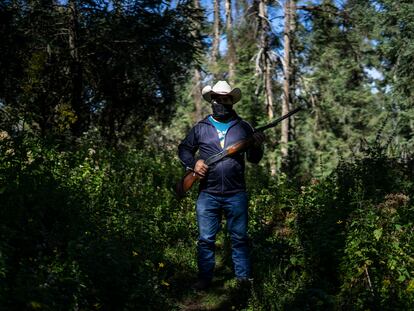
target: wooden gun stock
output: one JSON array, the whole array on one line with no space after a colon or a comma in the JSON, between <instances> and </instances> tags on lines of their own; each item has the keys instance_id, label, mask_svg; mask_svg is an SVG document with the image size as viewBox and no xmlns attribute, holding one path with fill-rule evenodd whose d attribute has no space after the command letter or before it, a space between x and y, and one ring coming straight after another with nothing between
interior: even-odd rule
<instances>
[{"instance_id":1,"label":"wooden gun stock","mask_svg":"<svg viewBox=\"0 0 414 311\"><path fill-rule=\"evenodd\" d=\"M245 150L246 149L252 145L254 141L253 138L254 137L249 137L249 138L239 141L230 146L226 148L226 155L229 156L233 155Z\"/></svg>"},{"instance_id":2,"label":"wooden gun stock","mask_svg":"<svg viewBox=\"0 0 414 311\"><path fill-rule=\"evenodd\" d=\"M184 176L181 180L176 183L175 191L178 198L180 198L184 197L187 191L192 187L194 183L200 179L201 179L201 176L196 173L195 171L191 170L189 170Z\"/></svg>"}]
</instances>

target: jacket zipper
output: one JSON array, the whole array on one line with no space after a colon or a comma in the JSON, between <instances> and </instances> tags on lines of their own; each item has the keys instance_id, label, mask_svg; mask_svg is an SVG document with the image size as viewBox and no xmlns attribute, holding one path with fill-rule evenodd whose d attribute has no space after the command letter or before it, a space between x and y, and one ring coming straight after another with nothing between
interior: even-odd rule
<instances>
[{"instance_id":1,"label":"jacket zipper","mask_svg":"<svg viewBox=\"0 0 414 311\"><path fill-rule=\"evenodd\" d=\"M221 175L222 179L221 188L221 193L223 196L224 192L224 184L223 161L225 161L225 159L224 158L221 162L220 160L221 168ZM235 125L241 121L239 120L238 120L232 124L227 130L224 138L223 147L222 149L224 150L226 147L226 138L231 128Z\"/></svg>"},{"instance_id":2,"label":"jacket zipper","mask_svg":"<svg viewBox=\"0 0 414 311\"><path fill-rule=\"evenodd\" d=\"M223 170L222 163L218 163L220 164L221 176L221 189L220 193L222 196L223 192Z\"/></svg>"},{"instance_id":3,"label":"jacket zipper","mask_svg":"<svg viewBox=\"0 0 414 311\"><path fill-rule=\"evenodd\" d=\"M220 164L221 174L221 195L225 194L224 193L224 186L223 167L223 161L220 161L219 164ZM226 146L226 137L231 128L240 122L240 120L238 119L229 127L226 133L224 140L223 148L220 149L223 150L224 150ZM200 122L205 123L213 127L218 137L217 130L216 130L215 126L211 124L208 120L203 120ZM219 138L218 138L219 146L221 147Z\"/></svg>"}]
</instances>

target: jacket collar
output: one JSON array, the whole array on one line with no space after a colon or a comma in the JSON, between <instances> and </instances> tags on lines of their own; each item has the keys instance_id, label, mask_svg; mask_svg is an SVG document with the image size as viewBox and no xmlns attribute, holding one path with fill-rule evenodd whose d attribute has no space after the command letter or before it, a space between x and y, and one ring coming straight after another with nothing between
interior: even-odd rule
<instances>
[{"instance_id":1,"label":"jacket collar","mask_svg":"<svg viewBox=\"0 0 414 311\"><path fill-rule=\"evenodd\" d=\"M213 115L212 114L208 115L203 119L198 123L203 123L213 126L209 120L208 119L208 118ZM234 121L236 121L230 126L232 126L240 122L241 120L241 118L235 113L234 117L235 117Z\"/></svg>"}]
</instances>

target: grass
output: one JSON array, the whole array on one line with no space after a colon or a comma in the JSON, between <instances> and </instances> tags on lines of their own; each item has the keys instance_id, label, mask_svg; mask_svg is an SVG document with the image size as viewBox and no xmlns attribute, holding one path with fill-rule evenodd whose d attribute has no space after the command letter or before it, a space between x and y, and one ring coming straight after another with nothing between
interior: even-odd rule
<instances>
[{"instance_id":1,"label":"grass","mask_svg":"<svg viewBox=\"0 0 414 311\"><path fill-rule=\"evenodd\" d=\"M245 292L241 293L238 289L232 268L229 245L226 234L222 231L217 235L216 250L216 260L215 275L211 287L207 290L197 292L190 287L197 279L196 244L187 244L179 243L165 252L172 266L171 274L168 280L171 285L171 297L174 297L175 304L172 308L182 311L203 311L212 310L216 311L223 310L245 310L250 292Z\"/></svg>"}]
</instances>

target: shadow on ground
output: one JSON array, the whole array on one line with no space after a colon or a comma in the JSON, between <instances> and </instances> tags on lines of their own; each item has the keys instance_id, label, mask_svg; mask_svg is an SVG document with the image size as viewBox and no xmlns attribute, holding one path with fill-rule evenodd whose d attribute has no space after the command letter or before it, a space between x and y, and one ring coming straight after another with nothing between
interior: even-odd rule
<instances>
[{"instance_id":1,"label":"shadow on ground","mask_svg":"<svg viewBox=\"0 0 414 311\"><path fill-rule=\"evenodd\" d=\"M212 284L210 288L204 291L195 291L190 287L196 280L196 273L184 270L177 272L171 280L172 293L175 299L177 309L183 311L211 311L242 310L246 308L251 293L249 288L238 288L230 265L225 251L222 245L218 244L216 251L216 263L215 276Z\"/></svg>"}]
</instances>

